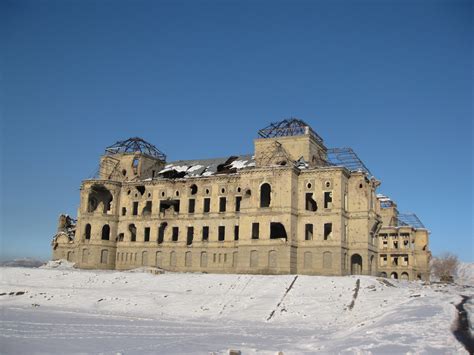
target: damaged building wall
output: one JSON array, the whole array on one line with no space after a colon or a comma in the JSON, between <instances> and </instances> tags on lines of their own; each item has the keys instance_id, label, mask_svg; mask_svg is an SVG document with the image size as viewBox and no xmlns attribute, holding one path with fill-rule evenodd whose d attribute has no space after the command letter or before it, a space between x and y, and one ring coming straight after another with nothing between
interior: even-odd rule
<instances>
[{"instance_id":1,"label":"damaged building wall","mask_svg":"<svg viewBox=\"0 0 474 355\"><path fill-rule=\"evenodd\" d=\"M134 152L113 154L109 151L102 159L103 171L111 170L107 158L118 160L118 166L132 169L118 175L105 174L99 179L86 180L82 183L79 213L74 239L57 238L53 258L73 258L79 267L125 270L148 265L175 271L196 271L232 273L336 275L360 274L377 276L380 271L378 234L383 219L377 209L376 190L380 183L363 171L352 171L345 167L328 165L322 140L306 129L302 129L304 135L255 139L255 159L251 156L234 156L226 158L169 163ZM418 257L409 256L421 265L425 254L420 237ZM268 164L283 156L287 159L285 164ZM285 148L275 155L266 148ZM265 163L259 164L259 158L266 154ZM149 171L159 163L158 171ZM110 239L104 238L104 227ZM91 197L99 202L91 204Z\"/></svg>"}]
</instances>

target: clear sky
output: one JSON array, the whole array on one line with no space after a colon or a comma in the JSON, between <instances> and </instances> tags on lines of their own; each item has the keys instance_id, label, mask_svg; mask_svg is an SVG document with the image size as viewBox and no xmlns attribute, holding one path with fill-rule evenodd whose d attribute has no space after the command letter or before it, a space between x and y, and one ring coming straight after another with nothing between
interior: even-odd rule
<instances>
[{"instance_id":1,"label":"clear sky","mask_svg":"<svg viewBox=\"0 0 474 355\"><path fill-rule=\"evenodd\" d=\"M257 130L291 115L305 120L323 137L328 147L351 146L382 183L380 191L396 200L401 211L415 212L431 231L431 249L435 255L445 251L455 252L463 261L474 261L473 232L473 84L472 79L473 1L336 1L210 1L32 0L4 0L0 2L1 134L1 253L3 258L26 256L47 258L51 256L50 241L56 229L58 215L62 212L77 216L80 181L94 174L105 147L128 137L139 136L151 142L168 155L169 160L218 157L252 152Z\"/></svg>"}]
</instances>

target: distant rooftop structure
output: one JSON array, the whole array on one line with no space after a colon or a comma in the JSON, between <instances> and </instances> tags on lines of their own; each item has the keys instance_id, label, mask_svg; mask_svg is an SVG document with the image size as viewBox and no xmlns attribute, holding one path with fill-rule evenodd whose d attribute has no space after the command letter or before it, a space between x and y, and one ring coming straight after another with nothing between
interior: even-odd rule
<instances>
[{"instance_id":1,"label":"distant rooftop structure","mask_svg":"<svg viewBox=\"0 0 474 355\"><path fill-rule=\"evenodd\" d=\"M383 208L387 208L392 207L395 205L393 201L388 197L382 194L377 194L377 198L380 202L381 207Z\"/></svg>"},{"instance_id":2,"label":"distant rooftop structure","mask_svg":"<svg viewBox=\"0 0 474 355\"><path fill-rule=\"evenodd\" d=\"M123 141L119 141L105 149L105 154L109 155L113 154L124 153L140 153L145 154L158 159L162 161L166 161L166 155L159 150L153 145L138 137L134 137Z\"/></svg>"},{"instance_id":3,"label":"distant rooftop structure","mask_svg":"<svg viewBox=\"0 0 474 355\"><path fill-rule=\"evenodd\" d=\"M263 138L272 138L281 137L302 135L312 133L317 140L321 143L323 142L323 139L315 132L312 129L307 123L301 120L294 117L277 122L273 122L268 126L258 131L258 134Z\"/></svg>"},{"instance_id":4,"label":"distant rooftop structure","mask_svg":"<svg viewBox=\"0 0 474 355\"><path fill-rule=\"evenodd\" d=\"M416 214L412 213L399 213L398 216L398 226L411 226L415 228L423 229L427 229L425 227Z\"/></svg>"},{"instance_id":5,"label":"distant rooftop structure","mask_svg":"<svg viewBox=\"0 0 474 355\"><path fill-rule=\"evenodd\" d=\"M335 166L342 166L346 167L349 171L359 171L364 172L370 176L373 176L369 170L362 161L357 155L351 148L346 147L344 148L331 148L327 150L327 156L329 164Z\"/></svg>"}]
</instances>

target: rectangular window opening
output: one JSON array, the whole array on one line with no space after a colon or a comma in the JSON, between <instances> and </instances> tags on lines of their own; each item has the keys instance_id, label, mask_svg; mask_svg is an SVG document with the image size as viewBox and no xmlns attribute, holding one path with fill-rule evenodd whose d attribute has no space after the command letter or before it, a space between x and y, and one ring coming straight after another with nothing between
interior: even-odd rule
<instances>
[{"instance_id":1,"label":"rectangular window opening","mask_svg":"<svg viewBox=\"0 0 474 355\"><path fill-rule=\"evenodd\" d=\"M202 233L202 240L204 241L208 241L209 239L209 227L207 226L203 226Z\"/></svg>"},{"instance_id":2,"label":"rectangular window opening","mask_svg":"<svg viewBox=\"0 0 474 355\"><path fill-rule=\"evenodd\" d=\"M313 198L313 193L306 193L305 196L305 209L308 211L317 211L317 204L315 200Z\"/></svg>"},{"instance_id":3,"label":"rectangular window opening","mask_svg":"<svg viewBox=\"0 0 474 355\"><path fill-rule=\"evenodd\" d=\"M235 203L235 210L236 212L240 212L240 207L242 199L242 196L236 196Z\"/></svg>"},{"instance_id":4,"label":"rectangular window opening","mask_svg":"<svg viewBox=\"0 0 474 355\"><path fill-rule=\"evenodd\" d=\"M219 200L219 212L225 212L226 210L226 197L220 197Z\"/></svg>"},{"instance_id":5,"label":"rectangular window opening","mask_svg":"<svg viewBox=\"0 0 474 355\"><path fill-rule=\"evenodd\" d=\"M259 239L259 223L252 223L252 239Z\"/></svg>"},{"instance_id":6,"label":"rectangular window opening","mask_svg":"<svg viewBox=\"0 0 474 355\"><path fill-rule=\"evenodd\" d=\"M239 240L239 227L237 224L234 228L234 240L237 241Z\"/></svg>"},{"instance_id":7,"label":"rectangular window opening","mask_svg":"<svg viewBox=\"0 0 474 355\"><path fill-rule=\"evenodd\" d=\"M203 207L203 212L205 213L209 213L210 211L210 202L211 202L210 198L204 198Z\"/></svg>"},{"instance_id":8,"label":"rectangular window opening","mask_svg":"<svg viewBox=\"0 0 474 355\"><path fill-rule=\"evenodd\" d=\"M225 226L219 226L218 229L218 240L220 241L224 241L225 239Z\"/></svg>"},{"instance_id":9,"label":"rectangular window opening","mask_svg":"<svg viewBox=\"0 0 474 355\"><path fill-rule=\"evenodd\" d=\"M306 224L305 227L305 240L313 240L313 224Z\"/></svg>"},{"instance_id":10,"label":"rectangular window opening","mask_svg":"<svg viewBox=\"0 0 474 355\"><path fill-rule=\"evenodd\" d=\"M324 192L324 208L332 208L332 192Z\"/></svg>"},{"instance_id":11,"label":"rectangular window opening","mask_svg":"<svg viewBox=\"0 0 474 355\"><path fill-rule=\"evenodd\" d=\"M195 212L195 199L189 199L188 209L188 213L190 213L190 214Z\"/></svg>"},{"instance_id":12,"label":"rectangular window opening","mask_svg":"<svg viewBox=\"0 0 474 355\"><path fill-rule=\"evenodd\" d=\"M144 240L145 242L149 242L150 240L150 227L145 227L144 232Z\"/></svg>"},{"instance_id":13,"label":"rectangular window opening","mask_svg":"<svg viewBox=\"0 0 474 355\"><path fill-rule=\"evenodd\" d=\"M192 245L193 240L194 236L194 227L188 227L187 232L187 245Z\"/></svg>"},{"instance_id":14,"label":"rectangular window opening","mask_svg":"<svg viewBox=\"0 0 474 355\"><path fill-rule=\"evenodd\" d=\"M173 242L177 242L178 240L179 231L179 227L173 227L172 230L172 240Z\"/></svg>"},{"instance_id":15,"label":"rectangular window opening","mask_svg":"<svg viewBox=\"0 0 474 355\"><path fill-rule=\"evenodd\" d=\"M324 226L324 240L328 240L332 235L332 223L325 223Z\"/></svg>"},{"instance_id":16,"label":"rectangular window opening","mask_svg":"<svg viewBox=\"0 0 474 355\"><path fill-rule=\"evenodd\" d=\"M135 216L138 215L138 202L133 202L133 210L132 214Z\"/></svg>"}]
</instances>

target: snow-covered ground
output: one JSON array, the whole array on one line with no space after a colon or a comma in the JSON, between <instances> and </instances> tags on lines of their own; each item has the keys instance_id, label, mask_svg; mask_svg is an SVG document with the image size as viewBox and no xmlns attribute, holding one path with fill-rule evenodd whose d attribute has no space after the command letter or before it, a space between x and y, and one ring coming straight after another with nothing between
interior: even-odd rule
<instances>
[{"instance_id":1,"label":"snow-covered ground","mask_svg":"<svg viewBox=\"0 0 474 355\"><path fill-rule=\"evenodd\" d=\"M54 354L77 353L130 354L207 354L211 353L226 354L229 349L241 350L243 354L276 354L279 350L285 354L318 353L355 353L359 354L414 353L426 354L467 353L451 333L456 317L455 305L461 301L460 295L473 296L474 288L468 286L426 285L422 283L380 279L362 276L341 277L186 274L167 273L159 275L138 272L94 271L75 270L63 264L62 268L50 269L0 268L0 299L1 313L0 336L0 354L26 354L37 353Z\"/></svg>"}]
</instances>

